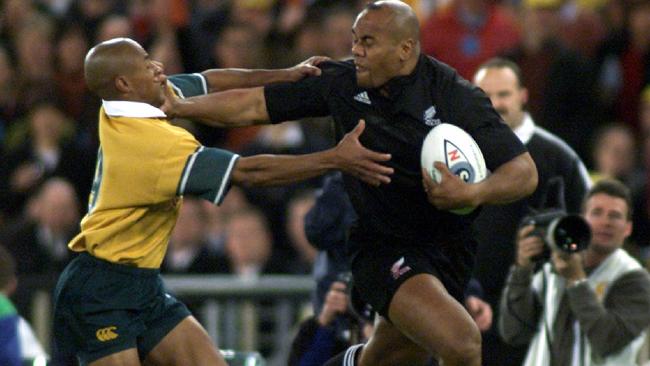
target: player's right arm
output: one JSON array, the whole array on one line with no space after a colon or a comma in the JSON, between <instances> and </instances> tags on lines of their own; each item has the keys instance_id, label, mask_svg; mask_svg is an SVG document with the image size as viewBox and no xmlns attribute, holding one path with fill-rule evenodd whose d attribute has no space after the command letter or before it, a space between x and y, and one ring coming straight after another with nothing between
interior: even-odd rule
<instances>
[{"instance_id":1,"label":"player's right arm","mask_svg":"<svg viewBox=\"0 0 650 366\"><path fill-rule=\"evenodd\" d=\"M365 127L365 121L360 121L356 128L345 136L336 147L316 153L301 155L258 155L240 158L234 168L232 175L232 182L239 185L252 186L280 185L303 180L326 173L331 170L340 170L375 186L390 183L390 175L394 170L381 164L390 159L390 155L376 152L367 149L360 144L359 138Z\"/></svg>"},{"instance_id":2,"label":"player's right arm","mask_svg":"<svg viewBox=\"0 0 650 366\"><path fill-rule=\"evenodd\" d=\"M263 69L238 69L234 68L222 69L211 69L200 72L205 78L210 93L239 88L248 88L261 86L273 83L296 81L308 76L320 76L321 70L315 66L329 58L321 56L314 56L292 67L283 69L273 69L269 70Z\"/></svg>"},{"instance_id":3,"label":"player's right arm","mask_svg":"<svg viewBox=\"0 0 650 366\"><path fill-rule=\"evenodd\" d=\"M344 136L337 146L331 149L306 155L258 155L247 157L241 157L224 150L199 146L187 159L175 192L178 196L192 194L219 204L223 199L230 184L246 186L257 186L280 185L299 181L323 174L331 170L340 170L373 185L377 185L390 183L390 176L394 169L381 164L391 158L390 154L380 153L366 149L358 140L365 127L365 122L361 121L356 128Z\"/></svg>"}]
</instances>

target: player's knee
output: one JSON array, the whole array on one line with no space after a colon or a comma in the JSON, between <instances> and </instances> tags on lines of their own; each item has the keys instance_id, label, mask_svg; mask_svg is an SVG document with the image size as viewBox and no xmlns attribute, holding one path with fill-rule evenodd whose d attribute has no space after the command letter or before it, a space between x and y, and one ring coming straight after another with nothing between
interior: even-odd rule
<instances>
[{"instance_id":1,"label":"player's knee","mask_svg":"<svg viewBox=\"0 0 650 366\"><path fill-rule=\"evenodd\" d=\"M441 355L446 365L453 365L478 366L481 362L481 338L479 330L475 327L472 327L466 334L460 335L449 344L441 353Z\"/></svg>"}]
</instances>

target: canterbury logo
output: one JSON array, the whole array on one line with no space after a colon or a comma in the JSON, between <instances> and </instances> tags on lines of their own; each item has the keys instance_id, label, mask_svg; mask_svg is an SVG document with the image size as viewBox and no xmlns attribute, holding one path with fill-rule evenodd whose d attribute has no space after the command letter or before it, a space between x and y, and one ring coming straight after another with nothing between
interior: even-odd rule
<instances>
[{"instance_id":1,"label":"canterbury logo","mask_svg":"<svg viewBox=\"0 0 650 366\"><path fill-rule=\"evenodd\" d=\"M99 341L104 342L112 340L118 337L118 334L113 331L117 329L117 327L113 326L109 326L111 327L102 328L96 331L96 337Z\"/></svg>"}]
</instances>

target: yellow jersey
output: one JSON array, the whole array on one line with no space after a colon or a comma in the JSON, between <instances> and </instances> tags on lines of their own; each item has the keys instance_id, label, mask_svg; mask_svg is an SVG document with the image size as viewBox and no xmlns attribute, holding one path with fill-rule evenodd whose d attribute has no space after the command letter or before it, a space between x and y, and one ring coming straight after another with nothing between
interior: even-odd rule
<instances>
[{"instance_id":1,"label":"yellow jersey","mask_svg":"<svg viewBox=\"0 0 650 366\"><path fill-rule=\"evenodd\" d=\"M86 251L96 257L107 261L145 268L159 268L165 254L170 235L176 221L181 202L181 196L185 193L195 193L218 204L227 190L231 170L238 156L223 150L204 148L187 130L170 125L163 111L148 104L124 101L104 101L99 113L99 132L100 148L87 213L81 222L81 232L69 244L70 249L77 252Z\"/></svg>"}]
</instances>

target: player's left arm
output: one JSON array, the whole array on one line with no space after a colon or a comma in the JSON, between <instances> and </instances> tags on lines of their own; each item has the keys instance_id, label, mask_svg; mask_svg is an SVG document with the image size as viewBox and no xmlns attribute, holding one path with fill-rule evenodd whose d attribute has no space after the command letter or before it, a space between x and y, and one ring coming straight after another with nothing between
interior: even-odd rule
<instances>
[{"instance_id":1,"label":"player's left arm","mask_svg":"<svg viewBox=\"0 0 650 366\"><path fill-rule=\"evenodd\" d=\"M439 209L453 209L465 207L475 207L485 204L505 204L519 199L531 194L537 186L538 177L536 167L529 153L525 152L498 167L495 171L484 180L478 183L470 184L464 182L450 171L444 163L436 161L435 166L441 173L442 178L440 183L435 183L429 174L423 169L422 173L424 186L429 202Z\"/></svg>"},{"instance_id":2,"label":"player's left arm","mask_svg":"<svg viewBox=\"0 0 650 366\"><path fill-rule=\"evenodd\" d=\"M239 69L235 68L221 69L211 69L203 71L201 74L205 77L209 93L241 88L248 88L267 85L272 83L296 81L308 76L316 76L320 75L321 71L316 65L328 58L321 56L314 56L290 68L269 70L265 69Z\"/></svg>"},{"instance_id":3,"label":"player's left arm","mask_svg":"<svg viewBox=\"0 0 650 366\"><path fill-rule=\"evenodd\" d=\"M525 152L503 164L483 181L476 184L468 185L473 199L474 206L485 204L505 204L525 197L533 193L537 186L538 180L538 174L535 163L529 153Z\"/></svg>"}]
</instances>

